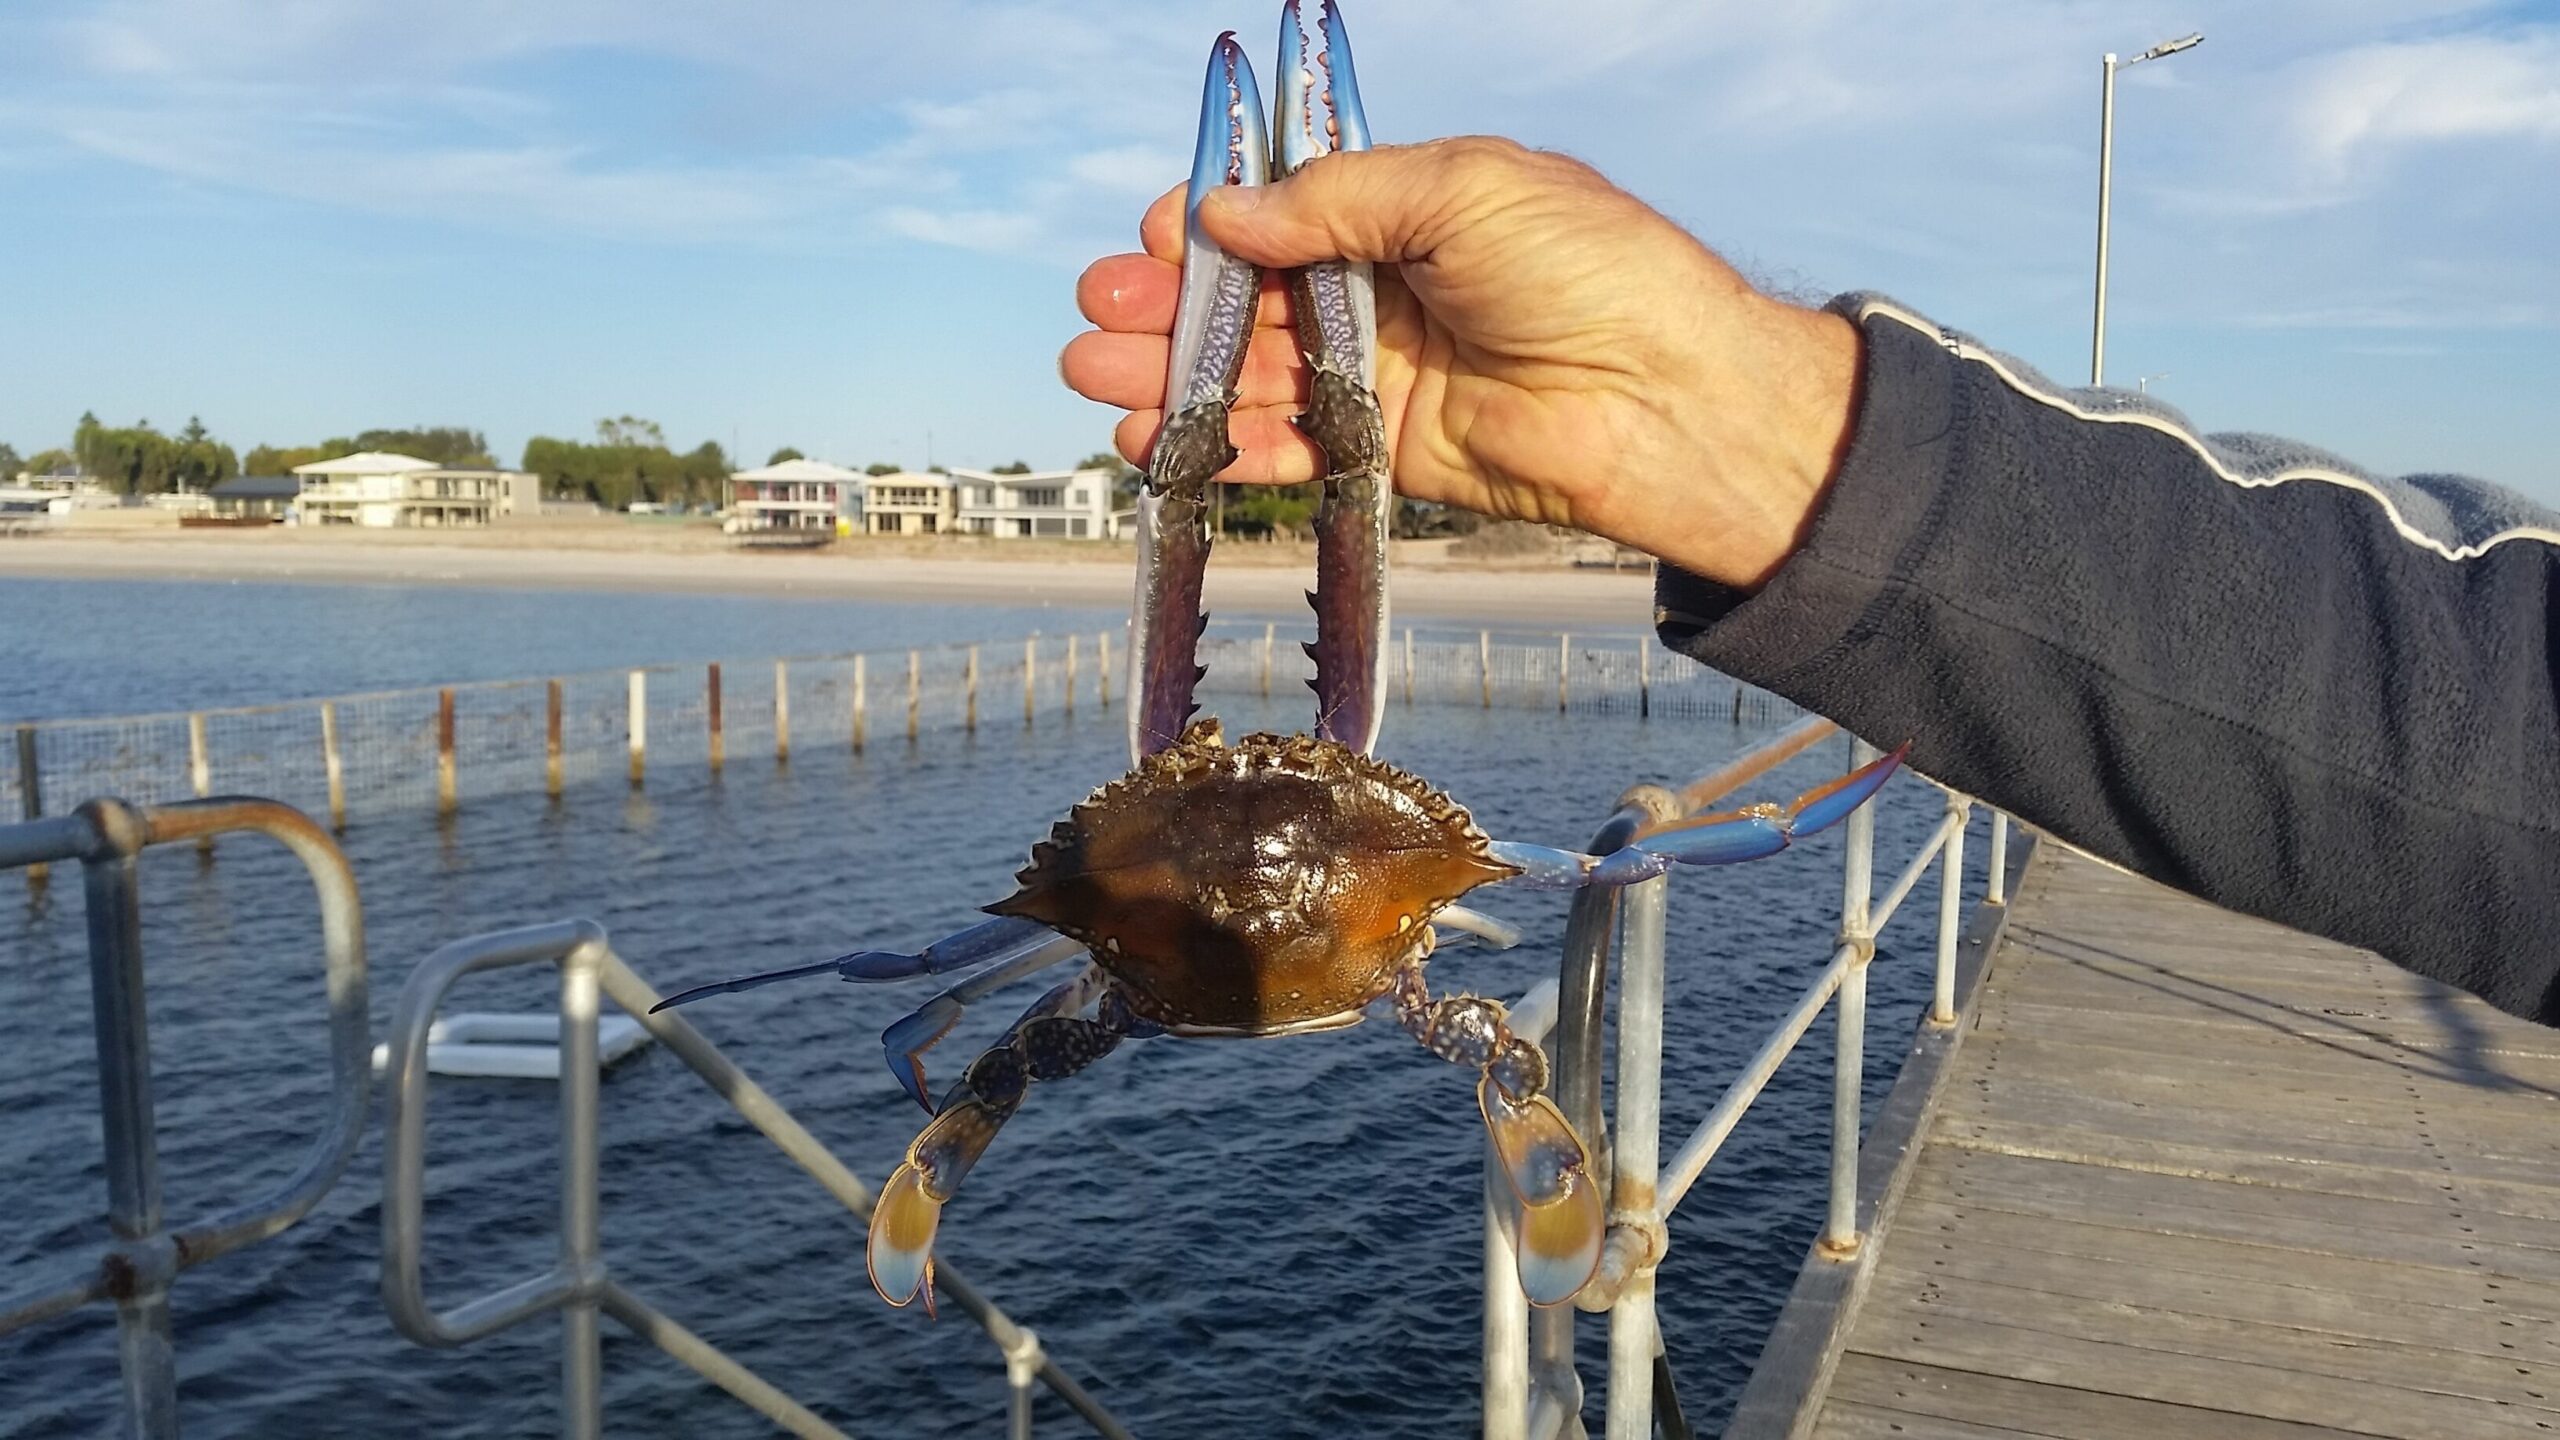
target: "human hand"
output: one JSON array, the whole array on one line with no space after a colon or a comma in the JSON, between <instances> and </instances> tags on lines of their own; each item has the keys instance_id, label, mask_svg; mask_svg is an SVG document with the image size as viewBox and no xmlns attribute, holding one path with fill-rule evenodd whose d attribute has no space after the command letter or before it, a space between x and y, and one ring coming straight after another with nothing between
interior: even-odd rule
<instances>
[{"instance_id":1,"label":"human hand","mask_svg":"<svg viewBox=\"0 0 2560 1440\"><path fill-rule=\"evenodd\" d=\"M1203 225L1222 247L1273 272L1327 258L1378 262L1378 384L1400 492L1494 516L1575 527L1631 545L1722 583L1756 589L1801 542L1848 440L1859 364L1858 333L1845 319L1769 300L1680 228L1580 163L1492 138L1465 138L1327 156L1268 188L1218 190L1202 208ZM1061 357L1066 383L1087 397L1130 410L1115 435L1121 453L1142 462L1158 426L1181 258L1183 193L1178 189L1151 206L1140 226L1146 253L1107 257L1085 270L1078 304L1098 329L1075 337ZM1287 292L1269 273L1229 429L1240 454L1223 479L1297 484L1322 474L1322 454L1288 422L1306 400L1308 374L1289 327Z\"/></svg>"}]
</instances>

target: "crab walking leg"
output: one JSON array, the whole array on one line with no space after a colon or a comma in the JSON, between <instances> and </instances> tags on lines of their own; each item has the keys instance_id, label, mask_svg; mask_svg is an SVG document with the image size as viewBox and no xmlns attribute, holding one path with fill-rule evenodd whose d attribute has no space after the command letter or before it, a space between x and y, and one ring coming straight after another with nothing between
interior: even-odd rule
<instances>
[{"instance_id":1,"label":"crab walking leg","mask_svg":"<svg viewBox=\"0 0 2560 1440\"><path fill-rule=\"evenodd\" d=\"M1131 617L1129 705L1133 762L1173 744L1189 720L1198 677L1197 641L1207 619L1201 608L1202 581L1211 540L1207 522L1209 483L1235 456L1227 424L1255 318L1261 272L1256 267L1224 252L1201 229L1197 208L1220 185L1258 185L1268 181L1269 152L1259 93L1249 63L1231 33L1220 37L1209 61L1194 168L1189 182L1180 298L1172 336L1162 425L1138 497L1136 586Z\"/></svg>"},{"instance_id":2,"label":"crab walking leg","mask_svg":"<svg viewBox=\"0 0 2560 1440\"><path fill-rule=\"evenodd\" d=\"M1766 858L1786 849L1794 840L1837 824L1880 790L1907 753L1907 745L1870 764L1805 793L1785 807L1767 803L1709 815L1646 834L1632 844L1603 856L1514 842L1494 842L1489 848L1493 858L1520 871L1499 883L1534 889L1569 889L1587 886L1625 886L1665 873L1675 865L1720 865Z\"/></svg>"},{"instance_id":3,"label":"crab walking leg","mask_svg":"<svg viewBox=\"0 0 2560 1440\"><path fill-rule=\"evenodd\" d=\"M1376 296L1372 267L1365 263L1323 262L1297 269L1291 276L1298 340L1311 374L1310 401L1297 426L1327 457L1322 499L1316 518L1317 588L1308 597L1316 612L1317 640L1306 648L1316 666L1317 736L1370 753L1385 715L1388 619L1387 548L1394 500L1384 419L1376 394ZM1312 50L1299 0L1290 0L1281 24L1275 170L1283 178L1326 153L1370 148L1347 36L1332 0L1322 5L1321 48Z\"/></svg>"},{"instance_id":4,"label":"crab walking leg","mask_svg":"<svg viewBox=\"0 0 2560 1440\"><path fill-rule=\"evenodd\" d=\"M945 1097L939 1115L916 1139L876 1200L869 1227L866 1268L877 1292L891 1305L903 1307L923 1288L931 1311L932 1249L941 1211L1007 1119L1019 1110L1031 1082L1071 1076L1115 1049L1121 1040L1158 1032L1132 1015L1096 969L1090 966L1043 997L993 1046L976 1058ZM1095 1019L1075 1015L1100 992L1102 1002Z\"/></svg>"},{"instance_id":5,"label":"crab walking leg","mask_svg":"<svg viewBox=\"0 0 2560 1440\"><path fill-rule=\"evenodd\" d=\"M1582 1141L1545 1091L1549 1070L1542 1050L1508 1030L1504 1005L1490 998L1462 995L1433 1000L1418 963L1401 974L1390 997L1400 1023L1438 1057L1479 1071L1478 1100L1488 1133L1519 1206L1517 1263L1522 1289L1533 1305L1550 1306L1565 1302L1582 1289L1597 1266L1605 1236L1606 1207Z\"/></svg>"},{"instance_id":6,"label":"crab walking leg","mask_svg":"<svg viewBox=\"0 0 2560 1440\"><path fill-rule=\"evenodd\" d=\"M926 1083L923 1056L958 1022L970 1005L1008 984L1084 953L1083 943L1053 934L1043 942L979 970L936 995L885 1029L881 1036L889 1069L912 1100L931 1114L935 1107Z\"/></svg>"},{"instance_id":7,"label":"crab walking leg","mask_svg":"<svg viewBox=\"0 0 2560 1440\"><path fill-rule=\"evenodd\" d=\"M1456 905L1443 907L1431 916L1433 926L1467 934L1483 942L1484 948L1502 950L1514 948L1521 942L1522 934L1517 928L1482 912Z\"/></svg>"},{"instance_id":8,"label":"crab walking leg","mask_svg":"<svg viewBox=\"0 0 2560 1440\"><path fill-rule=\"evenodd\" d=\"M651 1014L715 994L740 992L783 981L832 973L852 982L893 981L1009 960L1056 943L1061 937L1038 923L1014 917L1001 917L977 923L914 952L860 951L830 960L711 982L676 993L652 1007Z\"/></svg>"}]
</instances>

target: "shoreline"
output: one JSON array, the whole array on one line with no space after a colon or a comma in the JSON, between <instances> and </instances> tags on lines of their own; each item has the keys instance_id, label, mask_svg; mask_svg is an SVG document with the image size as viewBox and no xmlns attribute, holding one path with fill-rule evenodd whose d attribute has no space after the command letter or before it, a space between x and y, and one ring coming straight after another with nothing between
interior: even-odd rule
<instances>
[{"instance_id":1,"label":"shoreline","mask_svg":"<svg viewBox=\"0 0 2560 1440\"><path fill-rule=\"evenodd\" d=\"M457 587L488 590L644 592L1119 608L1128 605L1132 581L1128 547L1111 545L1089 560L1060 557L1053 547L1019 559L993 544L980 554L923 557L911 553L753 552L697 544L633 549L583 545L528 529L474 533L497 542L251 532L62 533L0 541L0 579ZM1398 564L1392 582L1397 617L1643 629L1653 620L1650 573L1564 567L1468 568L1424 561ZM1213 614L1302 615L1313 572L1311 547L1231 544L1212 556L1204 602Z\"/></svg>"}]
</instances>

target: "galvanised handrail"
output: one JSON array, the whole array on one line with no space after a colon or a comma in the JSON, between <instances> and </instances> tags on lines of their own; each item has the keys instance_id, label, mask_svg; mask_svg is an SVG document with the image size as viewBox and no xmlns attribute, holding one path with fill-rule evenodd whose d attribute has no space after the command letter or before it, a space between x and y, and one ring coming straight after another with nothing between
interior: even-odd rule
<instances>
[{"instance_id":1,"label":"galvanised handrail","mask_svg":"<svg viewBox=\"0 0 2560 1440\"><path fill-rule=\"evenodd\" d=\"M0 1335L108 1298L117 1305L124 1435L142 1440L172 1440L178 1433L175 1360L168 1293L176 1274L235 1249L270 1238L300 1220L334 1184L357 1148L368 1116L370 1079L366 971L361 912L352 871L326 832L293 808L254 798L220 798L140 808L110 798L86 802L70 815L0 828L0 870L76 859L82 863L99 1071L111 1245L60 1279L0 1301ZM264 833L285 845L309 871L318 895L330 1020L331 1100L327 1118L301 1166L266 1195L172 1231L165 1225L156 1141L139 904L139 855L150 846L240 832Z\"/></svg>"},{"instance_id":2,"label":"galvanised handrail","mask_svg":"<svg viewBox=\"0 0 2560 1440\"><path fill-rule=\"evenodd\" d=\"M383 1297L397 1331L423 1346L454 1348L555 1310L563 1317L563 1434L581 1440L602 1435L599 1313L611 1317L794 1435L842 1440L841 1431L612 1280L600 1240L597 1047L601 993L637 1020L853 1214L868 1218L874 1194L774 1099L676 1012L650 1013L661 997L614 953L601 925L575 920L476 936L444 946L422 963L403 987L391 1021L386 1072L389 1085L383 1216ZM427 1305L422 1288L422 1218L428 1034L445 995L463 975L542 962L560 967L560 1098L562 1165L560 1260L546 1272L440 1313ZM935 1266L934 1283L994 1340L1007 1363L1010 1435L1023 1440L1030 1436L1032 1383L1044 1384L1109 1440L1129 1440L1126 1430L1044 1351L1036 1334L1005 1316L946 1262Z\"/></svg>"},{"instance_id":3,"label":"galvanised handrail","mask_svg":"<svg viewBox=\"0 0 2560 1440\"><path fill-rule=\"evenodd\" d=\"M1662 1010L1667 876L1614 892L1582 891L1569 920L1559 983L1542 983L1519 1001L1512 1025L1531 1039L1553 1038L1554 1092L1593 1151L1593 1173L1610 1191L1609 1226L1597 1272L1574 1306L1610 1315L1606 1435L1612 1440L1686 1436L1654 1312L1654 1276L1669 1247L1665 1218L1694 1186L1731 1132L1826 1006L1837 999L1828 1216L1815 1253L1836 1262L1855 1260L1861 1245L1856 1216L1866 979L1878 935L1933 861L1943 863L1932 1000L1923 1024L1942 1029L1954 1025L1954 977L1962 901L1964 833L1973 800L1948 790L1944 816L1878 904L1873 898L1873 808L1855 810L1844 827L1842 923L1830 960L1666 1164L1660 1158ZM1485 1211L1483 1434L1490 1440L1529 1440L1578 1433L1583 1386L1573 1367L1572 1311L1561 1307L1532 1314L1517 1284L1510 1233L1513 1203L1489 1145ZM1742 785L1839 732L1833 721L1813 716L1674 791L1648 786L1630 791L1590 847L1601 854L1658 827L1696 816ZM1603 1125L1598 1098L1601 1004L1613 934L1620 961L1615 1125ZM2003 904L2006 817L1995 811L1988 904ZM1853 739L1849 769L1878 758L1876 747Z\"/></svg>"}]
</instances>

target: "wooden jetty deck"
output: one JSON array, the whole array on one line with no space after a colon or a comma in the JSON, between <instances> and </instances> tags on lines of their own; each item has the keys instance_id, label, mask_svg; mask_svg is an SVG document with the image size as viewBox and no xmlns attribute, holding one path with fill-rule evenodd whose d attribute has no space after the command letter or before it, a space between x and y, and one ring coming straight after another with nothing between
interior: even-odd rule
<instances>
[{"instance_id":1,"label":"wooden jetty deck","mask_svg":"<svg viewBox=\"0 0 2560 1440\"><path fill-rule=\"evenodd\" d=\"M2002 937L1967 983L1970 1004L1953 1043L1927 1041L1873 1126L1861 1210L1877 1218L1856 1263L1810 1261L1728 1435L1920 1440L2030 1436L2298 1440L2327 1435L2447 1437L2560 1434L2560 1036L2353 949L2227 913L2045 844L2028 868Z\"/></svg>"}]
</instances>

